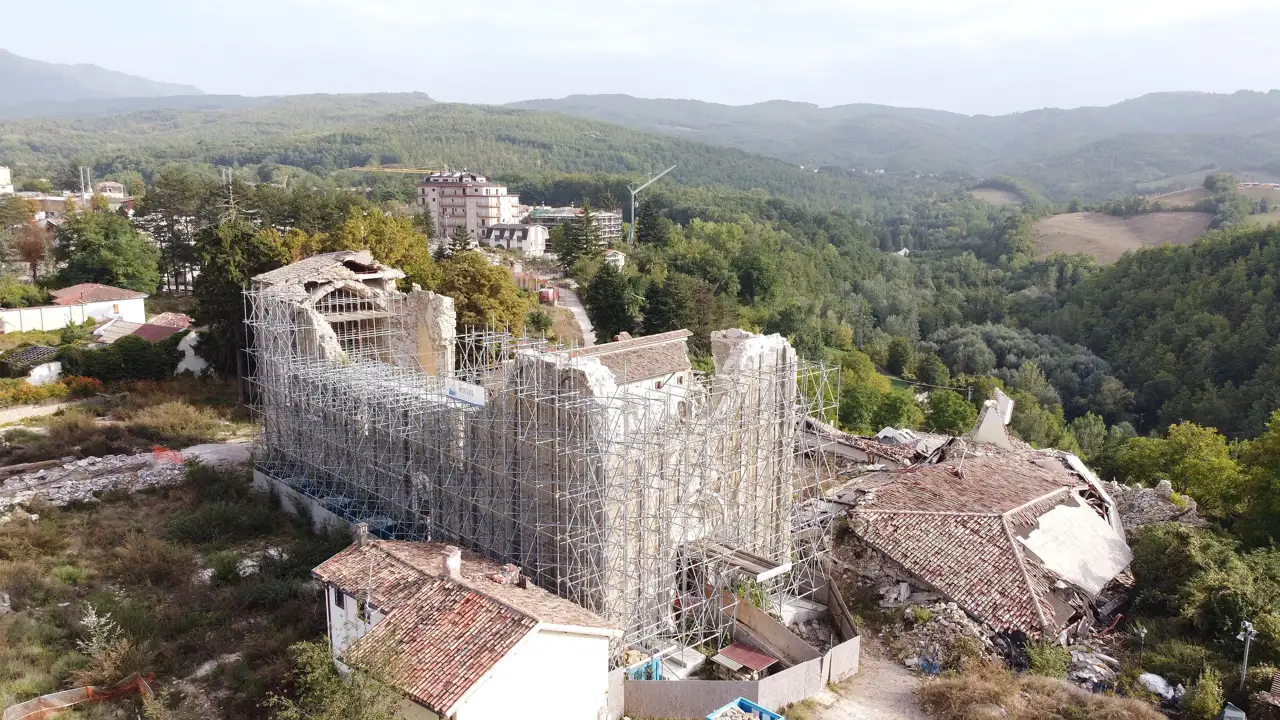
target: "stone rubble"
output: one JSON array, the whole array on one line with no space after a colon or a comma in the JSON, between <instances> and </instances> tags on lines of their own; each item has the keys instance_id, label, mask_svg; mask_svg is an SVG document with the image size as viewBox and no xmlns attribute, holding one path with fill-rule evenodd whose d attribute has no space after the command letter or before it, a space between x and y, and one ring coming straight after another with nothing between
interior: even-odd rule
<instances>
[{"instance_id":1,"label":"stone rubble","mask_svg":"<svg viewBox=\"0 0 1280 720\"><path fill-rule=\"evenodd\" d=\"M99 494L113 490L131 491L179 484L185 476L185 465L155 458L151 453L133 455L112 455L75 460L54 468L44 469L9 478L0 485L0 521L8 519L12 508L37 501L57 506L63 506L76 502L94 502Z\"/></svg>"},{"instance_id":2,"label":"stone rubble","mask_svg":"<svg viewBox=\"0 0 1280 720\"><path fill-rule=\"evenodd\" d=\"M1100 685L1109 685L1114 683L1119 676L1120 664L1116 658L1098 651L1090 646L1071 646L1071 663L1067 676L1068 680L1086 689L1091 690Z\"/></svg>"},{"instance_id":3,"label":"stone rubble","mask_svg":"<svg viewBox=\"0 0 1280 720\"><path fill-rule=\"evenodd\" d=\"M905 666L914 669L919 668L924 661L940 663L950 647L961 637L970 637L987 651L994 651L991 634L984 626L976 622L954 603L937 601L932 603L906 604L901 606L902 618L907 628L896 635L896 639L905 648L903 662ZM929 619L922 623L917 623L917 618L926 614Z\"/></svg>"},{"instance_id":4,"label":"stone rubble","mask_svg":"<svg viewBox=\"0 0 1280 720\"><path fill-rule=\"evenodd\" d=\"M1198 516L1196 501L1186 495L1179 496L1179 501L1174 503L1174 492L1170 482L1164 479L1154 488L1143 487L1136 485L1123 485L1113 482L1105 482L1104 486L1115 502L1125 528L1130 529L1149 524L1164 522L1175 522L1191 525L1202 525L1207 522Z\"/></svg>"}]
</instances>

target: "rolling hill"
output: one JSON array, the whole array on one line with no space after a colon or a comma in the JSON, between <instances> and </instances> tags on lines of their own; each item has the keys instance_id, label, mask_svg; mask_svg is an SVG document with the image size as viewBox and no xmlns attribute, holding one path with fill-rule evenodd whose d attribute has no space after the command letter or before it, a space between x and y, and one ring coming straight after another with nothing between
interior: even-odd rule
<instances>
[{"instance_id":1,"label":"rolling hill","mask_svg":"<svg viewBox=\"0 0 1280 720\"><path fill-rule=\"evenodd\" d=\"M191 86L158 82L105 69L95 65L85 64L72 65L49 63L23 57L0 49L0 107L12 107L35 103L64 102L95 98L121 98L201 95L203 91Z\"/></svg>"},{"instance_id":2,"label":"rolling hill","mask_svg":"<svg viewBox=\"0 0 1280 720\"><path fill-rule=\"evenodd\" d=\"M244 107L211 110L154 108L98 117L0 119L0 163L9 163L23 176L51 176L72 163L93 163L96 176L132 169L145 173L169 163L203 162L226 166L283 165L324 174L340 169L371 164L442 165L491 173L599 172L635 176L678 163L671 179L684 184L764 191L826 208L861 206L891 184L877 178L810 172L778 160L734 150L553 113L488 106L437 103L420 94L290 96ZM909 182L926 189L933 180L921 179Z\"/></svg>"},{"instance_id":3,"label":"rolling hill","mask_svg":"<svg viewBox=\"0 0 1280 720\"><path fill-rule=\"evenodd\" d=\"M511 105L603 120L643 130L747 150L804 165L920 172L964 172L980 176L1003 174L1028 180L1057 201L1077 197L1090 201L1132 192L1137 183L1157 183L1208 167L1242 173L1280 162L1280 90L1265 93L1243 91L1228 95L1204 93L1155 93L1106 107L1037 110L1001 116L969 116L941 111L862 104L822 108L810 104L775 101L746 106L730 106L686 100L643 99L619 95L573 96L557 100L532 100Z\"/></svg>"}]
</instances>

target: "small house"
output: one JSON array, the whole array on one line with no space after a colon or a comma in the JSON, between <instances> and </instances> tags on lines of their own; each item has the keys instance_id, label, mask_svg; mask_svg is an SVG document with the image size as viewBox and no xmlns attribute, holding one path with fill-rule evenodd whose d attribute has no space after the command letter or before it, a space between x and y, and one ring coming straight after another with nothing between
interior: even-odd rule
<instances>
[{"instance_id":1,"label":"small house","mask_svg":"<svg viewBox=\"0 0 1280 720\"><path fill-rule=\"evenodd\" d=\"M611 265L616 269L620 270L624 267L626 260L626 255L618 250L611 249L606 251L603 255L604 262L605 262Z\"/></svg>"},{"instance_id":2,"label":"small house","mask_svg":"<svg viewBox=\"0 0 1280 720\"><path fill-rule=\"evenodd\" d=\"M346 671L372 665L405 699L399 714L414 720L475 720L538 716L537 709L554 708L554 717L566 720L596 720L608 705L610 641L622 635L619 629L593 612L533 585L517 569L441 543L374 540L360 525L357 542L315 568L313 575L324 584L329 640L335 661Z\"/></svg>"}]
</instances>

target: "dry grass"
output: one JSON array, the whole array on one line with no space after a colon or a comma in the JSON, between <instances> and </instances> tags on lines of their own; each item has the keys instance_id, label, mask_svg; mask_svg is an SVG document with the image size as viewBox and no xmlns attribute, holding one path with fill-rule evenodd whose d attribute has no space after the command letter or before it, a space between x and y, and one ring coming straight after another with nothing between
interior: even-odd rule
<instances>
[{"instance_id":1,"label":"dry grass","mask_svg":"<svg viewBox=\"0 0 1280 720\"><path fill-rule=\"evenodd\" d=\"M1212 219L1208 213L1180 212L1149 213L1123 218L1101 213L1083 212L1050 216L1036 222L1035 227L1040 257L1056 253L1074 254L1079 253L1090 255L1102 263L1114 262L1126 252L1144 247L1172 244L1189 244L1205 233Z\"/></svg>"},{"instance_id":2,"label":"dry grass","mask_svg":"<svg viewBox=\"0 0 1280 720\"><path fill-rule=\"evenodd\" d=\"M1253 226L1264 227L1280 223L1280 210L1273 210L1267 213L1251 215L1246 219L1246 223Z\"/></svg>"},{"instance_id":3,"label":"dry grass","mask_svg":"<svg viewBox=\"0 0 1280 720\"><path fill-rule=\"evenodd\" d=\"M33 508L41 517L38 523L19 521L0 526L0 589L13 595L13 613L0 617L0 707L88 679L101 680L136 669L155 672L163 690L175 679L187 677L204 662L237 651L242 657L200 682L200 695L227 718L262 718L268 715L259 705L268 692L287 690L286 675L291 668L286 649L294 643L324 635L324 603L308 577L311 568L346 544L345 538L316 538L294 520L276 511L271 498L252 492L247 476L196 468L181 486L132 495L114 494L95 505L63 509ZM90 658L75 651L87 602L116 621L131 644L112 657ZM221 584L203 580L197 570L218 554L239 559L270 547L284 550L283 559L263 562L258 574ZM228 516L238 519L229 533L212 526L213 540L193 539L175 528L215 524Z\"/></svg>"},{"instance_id":4,"label":"dry grass","mask_svg":"<svg viewBox=\"0 0 1280 720\"><path fill-rule=\"evenodd\" d=\"M996 663L975 663L961 674L930 681L920 687L919 696L925 712L935 720L977 720L1000 717L1009 720L1042 720L1048 718L1059 720L1163 720L1164 716L1148 703L1135 699L1091 693L1057 679L1031 675L1017 675Z\"/></svg>"},{"instance_id":5,"label":"dry grass","mask_svg":"<svg viewBox=\"0 0 1280 720\"><path fill-rule=\"evenodd\" d=\"M549 334L565 345L571 347L580 347L583 343L583 337L581 328L570 310L564 307L544 307L544 311L551 315L553 322Z\"/></svg>"},{"instance_id":6,"label":"dry grass","mask_svg":"<svg viewBox=\"0 0 1280 720\"><path fill-rule=\"evenodd\" d=\"M1207 190L1197 187L1149 197L1152 202L1158 202L1168 208L1192 207L1201 201L1209 198L1210 194Z\"/></svg>"}]
</instances>

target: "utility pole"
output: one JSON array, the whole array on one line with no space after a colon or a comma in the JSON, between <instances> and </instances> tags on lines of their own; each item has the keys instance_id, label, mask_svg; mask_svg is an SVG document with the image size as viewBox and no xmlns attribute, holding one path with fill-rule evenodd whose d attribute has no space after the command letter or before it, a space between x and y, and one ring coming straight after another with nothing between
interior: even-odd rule
<instances>
[{"instance_id":1,"label":"utility pole","mask_svg":"<svg viewBox=\"0 0 1280 720\"><path fill-rule=\"evenodd\" d=\"M636 235L636 226L637 222L636 213L636 198L637 194L677 167L677 164L672 166L652 177L640 186L636 187L632 185L628 186L631 198L631 224L629 236L629 245L634 246Z\"/></svg>"},{"instance_id":2,"label":"utility pole","mask_svg":"<svg viewBox=\"0 0 1280 720\"><path fill-rule=\"evenodd\" d=\"M1251 642L1257 638L1258 634L1251 622L1244 620L1241 623L1241 630L1236 639L1244 641L1244 653L1239 690L1243 691L1246 685L1247 677L1248 659Z\"/></svg>"}]
</instances>

